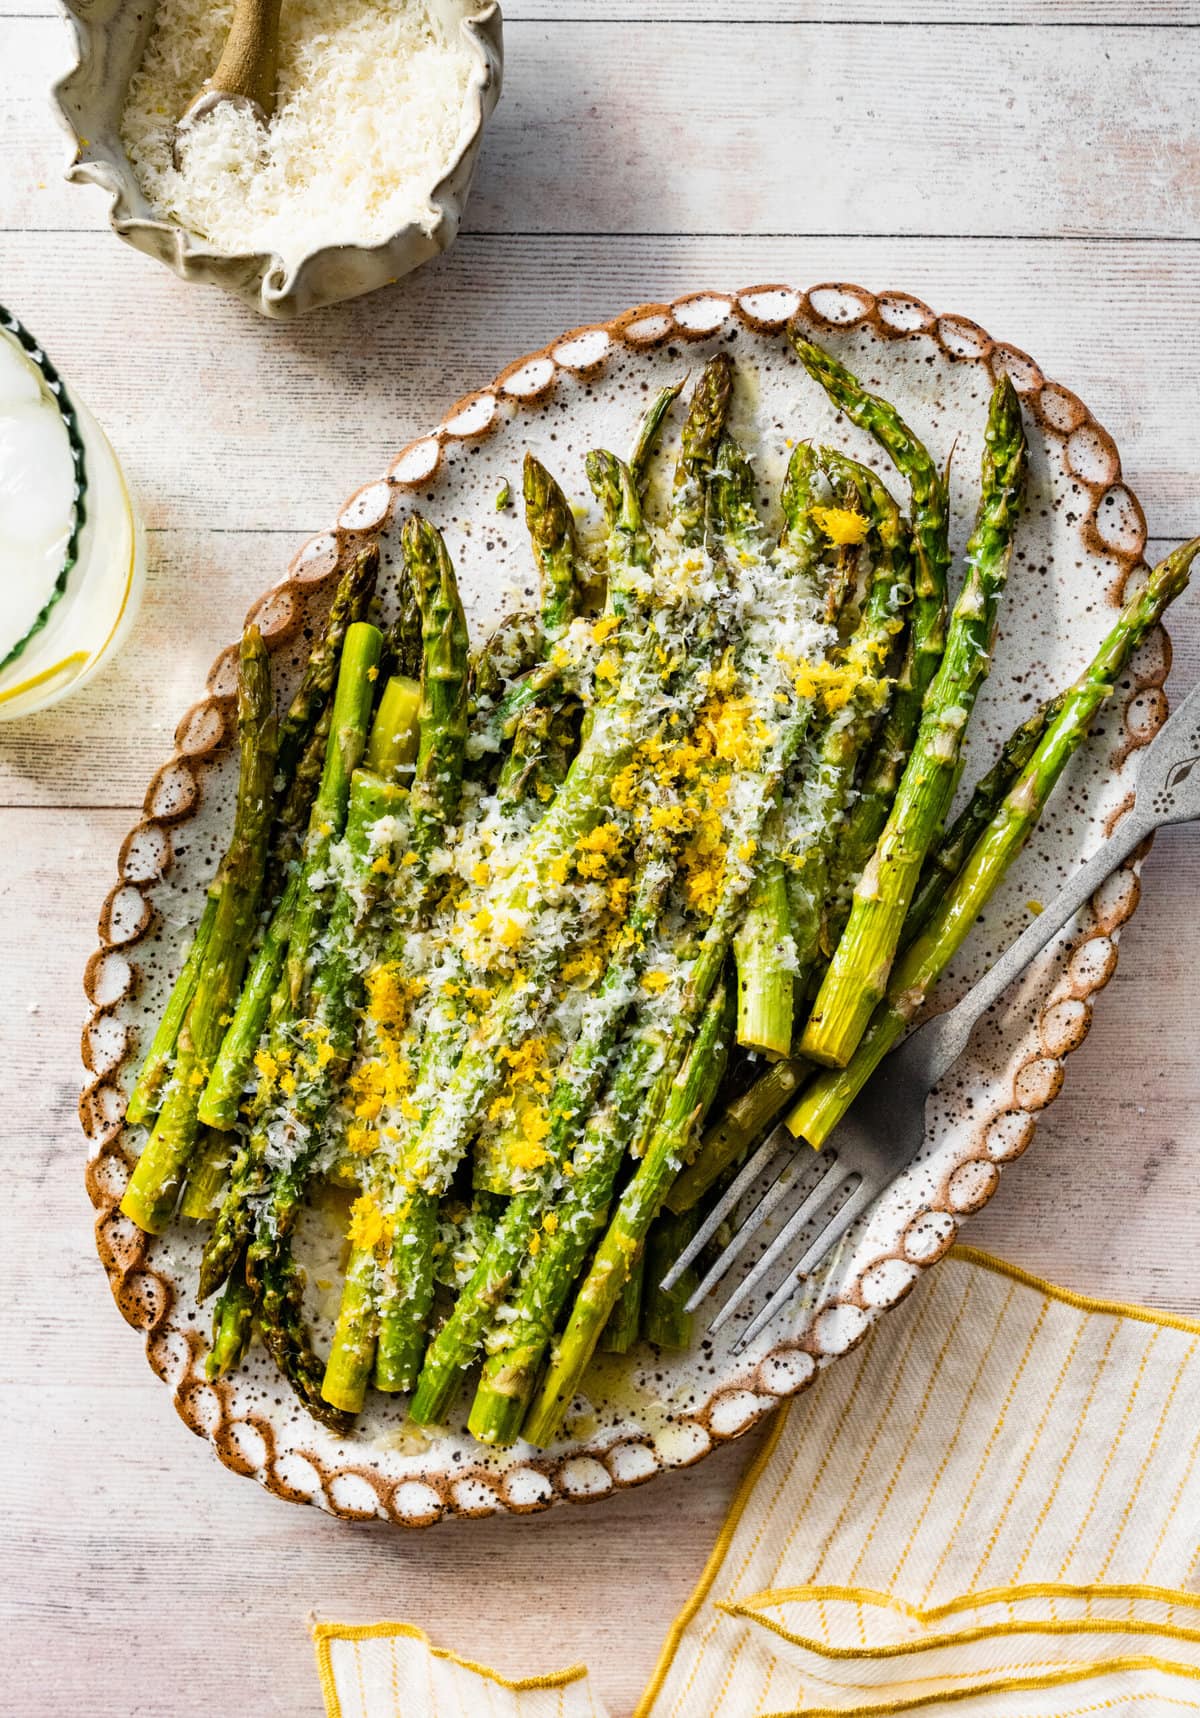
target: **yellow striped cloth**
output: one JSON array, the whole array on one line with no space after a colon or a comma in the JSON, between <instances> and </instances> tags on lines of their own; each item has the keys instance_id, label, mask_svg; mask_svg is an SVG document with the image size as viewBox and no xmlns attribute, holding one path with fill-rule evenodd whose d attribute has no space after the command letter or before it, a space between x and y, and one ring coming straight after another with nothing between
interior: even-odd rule
<instances>
[{"instance_id":1,"label":"yellow striped cloth","mask_svg":"<svg viewBox=\"0 0 1200 1718\"><path fill-rule=\"evenodd\" d=\"M1200 1323L1074 1296L971 1249L959 1248L917 1288L906 1307L885 1320L779 1418L747 1475L696 1591L672 1629L635 1718L814 1718L950 1710L964 1718L1081 1718L1087 1713L1147 1718L1200 1711L1200 1593L1196 1592L1200 1521ZM436 1718L464 1712L531 1718L605 1718L583 1667L517 1684L433 1650L417 1629L385 1623L366 1630L319 1625L317 1647L330 1718Z\"/></svg>"}]
</instances>

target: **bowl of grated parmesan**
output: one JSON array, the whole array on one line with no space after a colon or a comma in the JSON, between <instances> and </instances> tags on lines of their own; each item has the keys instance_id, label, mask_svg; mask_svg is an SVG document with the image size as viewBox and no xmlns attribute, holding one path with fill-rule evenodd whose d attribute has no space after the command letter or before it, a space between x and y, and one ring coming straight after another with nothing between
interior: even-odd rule
<instances>
[{"instance_id":1,"label":"bowl of grated parmesan","mask_svg":"<svg viewBox=\"0 0 1200 1718\"><path fill-rule=\"evenodd\" d=\"M234 12L230 0L65 0L78 44L78 62L53 92L77 150L68 178L101 186L111 195L110 221L119 236L188 280L223 286L272 318L286 318L388 285L450 246L459 229L485 126L502 88L502 26L497 0L283 0L276 109L266 127L243 106L224 103L176 142L176 121L216 65Z\"/></svg>"}]
</instances>

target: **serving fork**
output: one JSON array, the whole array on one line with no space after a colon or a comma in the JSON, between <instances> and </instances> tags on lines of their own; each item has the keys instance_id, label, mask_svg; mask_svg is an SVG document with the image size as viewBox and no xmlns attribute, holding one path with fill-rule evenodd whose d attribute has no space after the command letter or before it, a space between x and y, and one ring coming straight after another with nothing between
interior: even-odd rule
<instances>
[{"instance_id":1,"label":"serving fork","mask_svg":"<svg viewBox=\"0 0 1200 1718\"><path fill-rule=\"evenodd\" d=\"M672 1288L762 1179L772 1178L686 1303L694 1311L726 1277L769 1219L787 1216L777 1234L709 1322L712 1332L719 1330L759 1289L774 1289L733 1345L739 1353L770 1323L881 1195L916 1158L925 1140L925 1111L930 1094L964 1052L975 1024L1126 858L1159 827L1200 819L1200 682L1179 705L1143 752L1132 805L1112 834L956 1005L916 1028L879 1066L820 1153L811 1155L783 1124L777 1126L742 1168L662 1282ZM800 1192L800 1203L786 1215L791 1197Z\"/></svg>"}]
</instances>

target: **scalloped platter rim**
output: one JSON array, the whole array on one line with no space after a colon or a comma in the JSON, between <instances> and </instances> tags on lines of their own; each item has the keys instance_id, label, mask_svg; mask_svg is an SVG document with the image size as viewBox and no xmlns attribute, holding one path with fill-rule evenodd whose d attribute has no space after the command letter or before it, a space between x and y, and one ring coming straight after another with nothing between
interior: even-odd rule
<instances>
[{"instance_id":1,"label":"scalloped platter rim","mask_svg":"<svg viewBox=\"0 0 1200 1718\"><path fill-rule=\"evenodd\" d=\"M489 1453L465 1434L461 1409L443 1431L406 1427L400 1402L372 1405L345 1440L310 1420L255 1347L242 1374L214 1384L204 1377L208 1319L194 1301L198 1242L177 1229L158 1239L139 1234L117 1209L139 1141L125 1138L124 1098L216 855L237 762L229 746L237 644L218 655L202 698L179 721L174 755L152 778L141 819L124 841L84 980L91 1013L82 1038L87 1081L80 1103L98 1250L116 1299L188 1427L209 1440L225 1465L292 1501L311 1503L345 1518L425 1527L444 1517L538 1512L560 1500L591 1501L699 1460L718 1444L741 1435L858 1340L951 1246L963 1219L986 1202L1061 1085L1063 1060L1086 1036L1094 997L1114 971L1119 931L1138 903L1137 861L1122 868L1095 897L1087 924L1057 939L1009 996L933 1103L925 1151L862 1225L815 1309L766 1334L740 1360L728 1352L737 1325L679 1357L643 1348L597 1364L560 1445ZM340 571L366 537L380 534L386 567L405 510L416 497L448 534L474 630L499 611L503 587L529 583L531 562L515 512L496 512L496 495L531 444L574 495L581 493L581 453L599 441L623 445L646 389L695 369L722 342L739 361L738 425L777 469L796 435L818 435L881 464L877 449L833 410L793 357L784 330L793 316L899 406L952 469L957 557L970 519L987 395L997 373L1007 370L1022 397L1031 444L1031 490L1002 617L996 667L970 735L968 777L1031 701L1067 679L1090 654L1144 553L1146 525L1112 439L1071 391L1047 380L1032 358L960 316L938 315L913 296L832 283L802 291L782 284L693 294L570 331L453 405L436 429L405 446L384 476L363 486L295 556L285 579L251 607L286 686ZM1042 828L941 988L952 999L1014 934L1035 895L1052 893L1066 866L1084 861L1129 803L1139 750L1165 720L1169 643L1161 628L1141 649L1084 755L1075 760Z\"/></svg>"}]
</instances>

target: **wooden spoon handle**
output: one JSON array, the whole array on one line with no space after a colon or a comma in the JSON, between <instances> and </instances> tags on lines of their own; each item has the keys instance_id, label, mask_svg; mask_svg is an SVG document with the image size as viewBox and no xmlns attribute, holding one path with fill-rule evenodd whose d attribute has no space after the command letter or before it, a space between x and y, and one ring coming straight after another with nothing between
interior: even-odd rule
<instances>
[{"instance_id":1,"label":"wooden spoon handle","mask_svg":"<svg viewBox=\"0 0 1200 1718\"><path fill-rule=\"evenodd\" d=\"M278 61L278 41L281 0L236 0L233 20L217 66L197 100L212 105L205 98L241 98L255 105L266 121L271 118L275 107Z\"/></svg>"}]
</instances>

